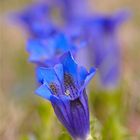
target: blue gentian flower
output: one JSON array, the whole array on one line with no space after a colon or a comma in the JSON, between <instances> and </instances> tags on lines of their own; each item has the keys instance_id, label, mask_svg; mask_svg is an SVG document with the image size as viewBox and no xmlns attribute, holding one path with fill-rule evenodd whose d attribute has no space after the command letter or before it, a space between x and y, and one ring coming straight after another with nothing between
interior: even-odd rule
<instances>
[{"instance_id":1,"label":"blue gentian flower","mask_svg":"<svg viewBox=\"0 0 140 140\"><path fill-rule=\"evenodd\" d=\"M30 39L27 44L27 50L29 53L30 54L29 61L34 63L38 65L39 66L44 66L48 67L53 66L59 61L59 56L68 51L71 51L73 55L75 55L78 48L62 33L56 33L56 34L45 39L35 38L37 39Z\"/></svg>"},{"instance_id":2,"label":"blue gentian flower","mask_svg":"<svg viewBox=\"0 0 140 140\"><path fill-rule=\"evenodd\" d=\"M91 19L88 20L86 24L87 26L86 31L87 29L87 34L89 35L88 39L89 45L90 46L92 51L90 51L93 58L95 67L97 67L99 70L101 85L107 88L112 88L116 87L119 83L120 79L121 63L121 57L120 46L117 34L118 33L118 29L121 23L123 23L124 20L127 19L129 14L128 11L120 11L114 14L115 15L109 16L101 15L95 16Z\"/></svg>"},{"instance_id":3,"label":"blue gentian flower","mask_svg":"<svg viewBox=\"0 0 140 140\"><path fill-rule=\"evenodd\" d=\"M42 85L36 90L36 94L50 101L54 109L54 111L56 115L60 121L65 127L68 131L72 137L73 139L78 140L86 140L86 139L90 132L89 123L89 115L88 100L85 89L89 82L91 80L95 73L95 69L92 68L88 73L84 67L78 67L78 66L75 62L70 53L68 52L63 55L60 59L60 63L56 65L52 68L39 68L38 70L38 74L40 74L40 78L42 79Z\"/></svg>"},{"instance_id":4,"label":"blue gentian flower","mask_svg":"<svg viewBox=\"0 0 140 140\"><path fill-rule=\"evenodd\" d=\"M30 34L31 36L36 37L45 37L55 31L54 25L51 18L51 7L50 7L45 3L38 3L40 2L33 4L27 7L22 11L16 14L16 18L19 22L25 26L27 30Z\"/></svg>"},{"instance_id":5,"label":"blue gentian flower","mask_svg":"<svg viewBox=\"0 0 140 140\"><path fill-rule=\"evenodd\" d=\"M28 51L30 55L29 57L29 61L37 65L36 69L41 66L50 67L52 67L59 62L59 56L60 56L64 53L68 51L72 51L70 52L74 55L72 56L76 56L78 49L77 45L76 45L69 40L63 33L58 33L45 39L35 38L37 39L30 39L27 44L27 51ZM39 76L36 70L37 77L37 81L40 83L42 83Z\"/></svg>"}]
</instances>

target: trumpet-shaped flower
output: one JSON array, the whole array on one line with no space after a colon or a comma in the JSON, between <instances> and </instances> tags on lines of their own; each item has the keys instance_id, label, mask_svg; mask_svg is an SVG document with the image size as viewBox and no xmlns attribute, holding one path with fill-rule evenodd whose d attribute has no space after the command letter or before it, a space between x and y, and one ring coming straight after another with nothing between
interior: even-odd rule
<instances>
[{"instance_id":1,"label":"trumpet-shaped flower","mask_svg":"<svg viewBox=\"0 0 140 140\"><path fill-rule=\"evenodd\" d=\"M89 115L88 100L85 89L89 82L91 80L95 73L95 69L91 69L88 73L84 67L78 67L78 66L73 59L70 53L68 52L63 55L60 59L60 64L55 65L53 68L39 68L38 70L38 74L40 74L40 77L42 81L42 85L36 90L36 94L50 101L54 109L54 111L59 120L65 127L73 138L73 139L78 140L76 139L82 140L86 140L90 132L89 123Z\"/></svg>"},{"instance_id":2,"label":"trumpet-shaped flower","mask_svg":"<svg viewBox=\"0 0 140 140\"><path fill-rule=\"evenodd\" d=\"M28 32L29 32L32 37L45 37L49 35L50 34L55 31L54 27L54 23L53 25L50 12L51 11L51 7L50 7L45 3L36 3L27 7L22 11L16 14L16 19L22 24L26 27L27 31Z\"/></svg>"},{"instance_id":3,"label":"trumpet-shaped flower","mask_svg":"<svg viewBox=\"0 0 140 140\"><path fill-rule=\"evenodd\" d=\"M120 78L121 63L121 59L120 46L118 38L118 29L120 24L127 19L129 15L128 11L122 10L124 11L120 11L111 16L100 16L102 15L95 16L86 23L88 27L86 28L89 30L87 30L89 37L89 43L92 50L92 54L94 62L94 65L99 69L100 77L101 84L105 87L109 88L113 88L117 86L119 82Z\"/></svg>"},{"instance_id":4,"label":"trumpet-shaped flower","mask_svg":"<svg viewBox=\"0 0 140 140\"><path fill-rule=\"evenodd\" d=\"M30 54L29 61L34 63L40 66L44 66L48 67L53 66L59 61L59 56L68 51L70 51L74 54L75 54L77 50L76 45L73 44L64 34L60 33L56 33L56 34L45 39L30 39L27 44L27 50L29 53Z\"/></svg>"}]
</instances>

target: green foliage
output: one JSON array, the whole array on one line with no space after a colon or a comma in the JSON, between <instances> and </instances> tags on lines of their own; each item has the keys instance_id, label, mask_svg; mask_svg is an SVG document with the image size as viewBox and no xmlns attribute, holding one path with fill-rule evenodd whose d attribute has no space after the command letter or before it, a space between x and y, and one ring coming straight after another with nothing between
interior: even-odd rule
<instances>
[{"instance_id":1,"label":"green foliage","mask_svg":"<svg viewBox=\"0 0 140 140\"><path fill-rule=\"evenodd\" d=\"M95 114L99 120L103 122L107 120L105 119L108 119L108 115L109 117L110 115L115 113L118 117L118 114L121 118L123 116L124 108L123 99L123 95L122 90L112 91L109 92L109 91L96 90L94 91L90 94L90 102L92 110Z\"/></svg>"},{"instance_id":2,"label":"green foliage","mask_svg":"<svg viewBox=\"0 0 140 140\"><path fill-rule=\"evenodd\" d=\"M108 91L98 90L92 91L92 93L90 95L90 104L92 112L94 112L95 115L100 123L100 131L98 130L100 136L102 140L123 140L128 139L128 134L127 130L124 125L125 124L124 120L125 116L125 112L124 108L125 108L123 100L123 91L120 87L120 89L113 91ZM94 123L94 127L95 126L99 123L96 123L98 122Z\"/></svg>"},{"instance_id":3,"label":"green foliage","mask_svg":"<svg viewBox=\"0 0 140 140\"><path fill-rule=\"evenodd\" d=\"M108 119L104 124L102 131L102 135L103 139L101 140L125 140L126 136L127 136L127 132L126 130L117 116L115 114L111 116L108 118Z\"/></svg>"}]
</instances>

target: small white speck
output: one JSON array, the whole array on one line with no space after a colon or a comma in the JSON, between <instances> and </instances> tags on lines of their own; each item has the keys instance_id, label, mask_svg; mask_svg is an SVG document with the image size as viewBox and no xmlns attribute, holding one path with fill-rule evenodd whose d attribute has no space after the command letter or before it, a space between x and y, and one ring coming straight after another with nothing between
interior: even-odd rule
<instances>
[{"instance_id":1,"label":"small white speck","mask_svg":"<svg viewBox=\"0 0 140 140\"><path fill-rule=\"evenodd\" d=\"M70 91L68 90L66 90L65 95L68 95L66 96L70 95Z\"/></svg>"}]
</instances>

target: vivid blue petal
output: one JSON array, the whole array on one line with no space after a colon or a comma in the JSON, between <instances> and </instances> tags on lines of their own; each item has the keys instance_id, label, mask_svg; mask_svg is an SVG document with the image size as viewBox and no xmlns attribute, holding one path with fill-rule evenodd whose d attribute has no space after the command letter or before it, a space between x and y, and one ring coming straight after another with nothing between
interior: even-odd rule
<instances>
[{"instance_id":1,"label":"vivid blue petal","mask_svg":"<svg viewBox=\"0 0 140 140\"><path fill-rule=\"evenodd\" d=\"M74 43L70 40L70 36L69 38L64 34L60 33L58 34L53 38L55 43L56 52L62 54L65 52L69 51L76 52L77 51L76 47L78 46L74 45Z\"/></svg>"},{"instance_id":2,"label":"vivid blue petal","mask_svg":"<svg viewBox=\"0 0 140 140\"><path fill-rule=\"evenodd\" d=\"M59 68L60 70L60 66L56 66L55 68L38 68L37 73L38 80L41 84L42 82L47 84L50 89L53 93L54 94L57 96L63 95L65 94L64 91L63 81L61 80L63 80L62 75L64 73L60 72Z\"/></svg>"},{"instance_id":3,"label":"vivid blue petal","mask_svg":"<svg viewBox=\"0 0 140 140\"><path fill-rule=\"evenodd\" d=\"M54 71L55 69L56 75L57 75L59 80L60 80L61 84L65 84L63 83L64 81L64 75L63 68L62 64L58 64L54 66Z\"/></svg>"},{"instance_id":4,"label":"vivid blue petal","mask_svg":"<svg viewBox=\"0 0 140 140\"><path fill-rule=\"evenodd\" d=\"M45 47L43 47L43 46L39 41L33 40L29 40L27 46L27 50L30 54L30 56L29 60L32 62L37 62L41 60L42 61L47 58L46 54L45 53Z\"/></svg>"},{"instance_id":5,"label":"vivid blue petal","mask_svg":"<svg viewBox=\"0 0 140 140\"><path fill-rule=\"evenodd\" d=\"M27 44L27 50L30 54L30 56L29 60L32 62L41 65L39 64L43 64L43 66L53 66L58 63L58 57L64 53L68 51L70 51L74 54L75 54L77 50L76 51L76 46L69 42L72 42L66 38L67 37L62 34L57 33L52 36L48 37L45 39L30 39Z\"/></svg>"},{"instance_id":6,"label":"vivid blue petal","mask_svg":"<svg viewBox=\"0 0 140 140\"><path fill-rule=\"evenodd\" d=\"M40 74L40 79L43 79L44 84L45 83L48 83L49 84L53 82L59 84L60 84L58 80L57 76L53 68L40 68L42 67L38 68L38 72L36 72ZM41 77L42 77L42 78L41 78Z\"/></svg>"},{"instance_id":7,"label":"vivid blue petal","mask_svg":"<svg viewBox=\"0 0 140 140\"><path fill-rule=\"evenodd\" d=\"M91 79L92 79L96 72L96 69L95 68L91 68L89 73L86 78L84 84L85 88L89 83Z\"/></svg>"},{"instance_id":8,"label":"vivid blue petal","mask_svg":"<svg viewBox=\"0 0 140 140\"><path fill-rule=\"evenodd\" d=\"M62 51L69 51L70 48L69 47L68 40L67 40L65 35L63 34L58 34L60 35L56 36L56 40L55 38L56 44L57 46L56 47Z\"/></svg>"},{"instance_id":9,"label":"vivid blue petal","mask_svg":"<svg viewBox=\"0 0 140 140\"><path fill-rule=\"evenodd\" d=\"M72 76L73 79L74 77L74 81L77 82L77 65L72 56L70 52L67 53L65 53L60 59L61 64L62 62L64 73L66 73Z\"/></svg>"},{"instance_id":10,"label":"vivid blue petal","mask_svg":"<svg viewBox=\"0 0 140 140\"><path fill-rule=\"evenodd\" d=\"M87 70L83 67L81 67L83 66L79 67L78 71L79 75L79 85L82 85L84 83L85 79L88 74Z\"/></svg>"},{"instance_id":11,"label":"vivid blue petal","mask_svg":"<svg viewBox=\"0 0 140 140\"><path fill-rule=\"evenodd\" d=\"M60 61L63 66L64 76L64 81L65 93L66 95L71 97L72 101L73 100L79 96L78 88L81 86L78 84L78 70L77 72L78 68L77 65L71 55L69 51L68 53L66 53L61 57Z\"/></svg>"},{"instance_id":12,"label":"vivid blue petal","mask_svg":"<svg viewBox=\"0 0 140 140\"><path fill-rule=\"evenodd\" d=\"M86 77L82 86L80 90L83 91L89 83L95 74L96 73L96 69L95 68L91 68L90 71Z\"/></svg>"},{"instance_id":13,"label":"vivid blue petal","mask_svg":"<svg viewBox=\"0 0 140 140\"><path fill-rule=\"evenodd\" d=\"M43 84L44 80L42 73L40 73L39 67L36 67L35 72L37 80L38 83Z\"/></svg>"},{"instance_id":14,"label":"vivid blue petal","mask_svg":"<svg viewBox=\"0 0 140 140\"><path fill-rule=\"evenodd\" d=\"M52 93L51 92L47 86L47 85L44 84L38 88L35 92L37 95L45 99L50 100L50 99L52 95Z\"/></svg>"},{"instance_id":15,"label":"vivid blue petal","mask_svg":"<svg viewBox=\"0 0 140 140\"><path fill-rule=\"evenodd\" d=\"M49 39L45 42L45 40L43 43L43 40L36 40L38 39L34 40L32 38L32 40L30 39L27 44L27 50L30 54L29 61L34 62L32 63L44 62L44 61L49 59L52 58L55 52L54 44L53 40Z\"/></svg>"}]
</instances>

